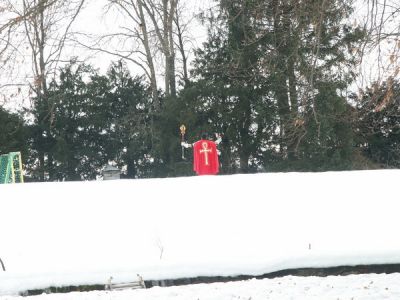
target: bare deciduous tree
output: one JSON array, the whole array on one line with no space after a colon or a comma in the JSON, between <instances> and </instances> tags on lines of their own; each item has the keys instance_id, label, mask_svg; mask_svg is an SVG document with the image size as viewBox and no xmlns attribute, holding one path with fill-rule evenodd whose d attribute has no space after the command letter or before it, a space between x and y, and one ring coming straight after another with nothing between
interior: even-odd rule
<instances>
[{"instance_id":1,"label":"bare deciduous tree","mask_svg":"<svg viewBox=\"0 0 400 300\"><path fill-rule=\"evenodd\" d=\"M47 93L47 82L49 75L53 74L61 59L62 53L72 24L76 19L83 6L85 0L63 1L54 1L48 5L47 0L22 0L22 15L36 6L37 13L28 18L24 18L23 24L24 28L24 33L28 43L32 59L32 70L34 77L34 81L32 88L37 95Z\"/></svg>"},{"instance_id":2,"label":"bare deciduous tree","mask_svg":"<svg viewBox=\"0 0 400 300\"><path fill-rule=\"evenodd\" d=\"M190 30L189 28L194 18L188 18L184 21L182 17L186 8L178 5L176 9L175 18L175 22L174 20L176 31L175 33L176 37L176 47L181 57L180 57L182 65L182 71L180 76L186 86L189 80L188 65L188 61L191 50L193 48L192 37L188 34Z\"/></svg>"},{"instance_id":3,"label":"bare deciduous tree","mask_svg":"<svg viewBox=\"0 0 400 300\"><path fill-rule=\"evenodd\" d=\"M177 63L179 63L178 70L182 69L182 78L185 83L188 79L187 63L188 61L188 48L184 48L190 42L187 34L190 21L182 21L183 12L183 8L178 6L180 0L109 0L107 14L113 8L117 8L124 18L132 24L120 26L119 31L101 36L96 42L91 45L84 45L90 49L104 52L127 60L140 67L146 75L150 83L152 90L153 100L156 110L159 106L158 99L159 76L157 76L161 71L164 81L164 88L166 96L176 96ZM176 51L179 51L180 59L176 59ZM111 48L110 45L118 45Z\"/></svg>"},{"instance_id":4,"label":"bare deciduous tree","mask_svg":"<svg viewBox=\"0 0 400 300\"><path fill-rule=\"evenodd\" d=\"M69 37L71 27L83 7L85 0L21 0L15 1L7 0L6 8L9 20L2 25L2 29L7 31L7 42L2 49L11 56L3 63L11 64L19 62L18 67L28 74L25 84L29 84L30 94L34 95L35 102L32 109L36 110L34 117L41 131L37 136L37 149L40 168L40 178L44 181L44 164L52 165L52 159L46 155L48 141L51 137L51 130L54 120L54 107L48 100L48 84L55 75L62 57L66 42Z\"/></svg>"},{"instance_id":5,"label":"bare deciduous tree","mask_svg":"<svg viewBox=\"0 0 400 300\"><path fill-rule=\"evenodd\" d=\"M176 96L175 62L175 49L173 33L173 23L175 16L177 4L178 0L165 0L154 2L151 0L137 0L142 4L150 19L154 28L159 43L160 49L165 59L165 91L167 96Z\"/></svg>"},{"instance_id":6,"label":"bare deciduous tree","mask_svg":"<svg viewBox=\"0 0 400 300\"><path fill-rule=\"evenodd\" d=\"M107 53L129 61L133 63L137 66L146 74L151 86L153 102L157 109L158 105L158 86L156 76L156 69L154 60L157 50L151 47L154 43L152 33L152 29L148 26L142 1L127 1L109 0L109 10L113 7L117 7L125 18L132 23L130 26L122 26L120 32L103 35L99 39L94 45L83 45L92 50L102 51ZM103 45L111 44L117 39L118 48L112 50L111 48ZM124 44L129 41L131 48L120 47L121 44Z\"/></svg>"},{"instance_id":7,"label":"bare deciduous tree","mask_svg":"<svg viewBox=\"0 0 400 300\"><path fill-rule=\"evenodd\" d=\"M18 78L20 72L19 68L24 62L26 41L23 28L24 22L38 14L41 6L45 8L54 4L57 0L44 0L40 3L34 3L25 9L22 9L23 1L18 2L9 0L3 0L0 5L0 68L1 72L0 85L1 92L6 99L4 94L8 94L7 98L21 92L21 87L29 85L28 83L20 78ZM3 91L15 88L18 87L17 92L6 93Z\"/></svg>"},{"instance_id":8,"label":"bare deciduous tree","mask_svg":"<svg viewBox=\"0 0 400 300\"><path fill-rule=\"evenodd\" d=\"M72 24L76 19L84 4L85 0L73 0L69 1L57 0L3 0L0 9L2 13L0 27L0 66L3 75L0 79L0 88L8 88L14 86L18 86L18 93L21 89L20 86L28 86L31 92L37 95L46 93L48 77L54 74L58 64L62 58L62 53L69 35ZM25 77L20 75L25 73Z\"/></svg>"},{"instance_id":9,"label":"bare deciduous tree","mask_svg":"<svg viewBox=\"0 0 400 300\"><path fill-rule=\"evenodd\" d=\"M356 11L360 16L362 26L367 33L367 36L358 50L364 58L360 67L360 86L370 86L376 82L380 83L398 77L400 70L399 66L400 48L400 24L398 21L400 17L400 4L398 1L384 0L359 0L356 5L363 8Z\"/></svg>"}]
</instances>

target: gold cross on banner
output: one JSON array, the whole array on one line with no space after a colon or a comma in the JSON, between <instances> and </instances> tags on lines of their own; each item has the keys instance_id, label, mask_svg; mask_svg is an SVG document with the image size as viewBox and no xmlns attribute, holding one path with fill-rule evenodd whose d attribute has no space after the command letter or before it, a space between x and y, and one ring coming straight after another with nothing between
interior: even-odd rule
<instances>
[{"instance_id":1,"label":"gold cross on banner","mask_svg":"<svg viewBox=\"0 0 400 300\"><path fill-rule=\"evenodd\" d=\"M209 166L208 154L212 152L212 149L207 147L207 142L203 142L202 144L202 148L204 148L199 151L200 153L204 153L205 157L205 165Z\"/></svg>"}]
</instances>

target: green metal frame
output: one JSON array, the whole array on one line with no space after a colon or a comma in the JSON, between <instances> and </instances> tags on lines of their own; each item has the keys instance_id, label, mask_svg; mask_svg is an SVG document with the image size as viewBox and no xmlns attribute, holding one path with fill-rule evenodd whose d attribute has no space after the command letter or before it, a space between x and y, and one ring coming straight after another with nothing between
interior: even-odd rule
<instances>
[{"instance_id":1,"label":"green metal frame","mask_svg":"<svg viewBox=\"0 0 400 300\"><path fill-rule=\"evenodd\" d=\"M15 183L23 183L24 181L23 176L22 161L20 152L11 152L7 154L0 155L0 184Z\"/></svg>"}]
</instances>

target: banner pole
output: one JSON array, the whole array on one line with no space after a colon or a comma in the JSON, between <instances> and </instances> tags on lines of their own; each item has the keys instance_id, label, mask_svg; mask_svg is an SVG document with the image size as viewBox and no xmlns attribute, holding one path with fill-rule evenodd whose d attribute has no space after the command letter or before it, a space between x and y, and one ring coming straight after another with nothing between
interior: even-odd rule
<instances>
[{"instance_id":1,"label":"banner pole","mask_svg":"<svg viewBox=\"0 0 400 300\"><path fill-rule=\"evenodd\" d=\"M185 135L186 129L185 125L182 124L180 127L181 141L181 143L185 141ZM182 159L185 159L184 154L184 147L182 144L181 148L182 146Z\"/></svg>"}]
</instances>

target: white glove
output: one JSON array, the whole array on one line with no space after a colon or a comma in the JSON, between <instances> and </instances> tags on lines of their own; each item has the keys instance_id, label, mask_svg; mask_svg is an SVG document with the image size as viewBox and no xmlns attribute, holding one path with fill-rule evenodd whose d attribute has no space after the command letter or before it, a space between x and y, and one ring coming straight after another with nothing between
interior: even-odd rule
<instances>
[{"instance_id":1,"label":"white glove","mask_svg":"<svg viewBox=\"0 0 400 300\"><path fill-rule=\"evenodd\" d=\"M181 146L187 148L191 147L192 145L185 142L181 142Z\"/></svg>"}]
</instances>

